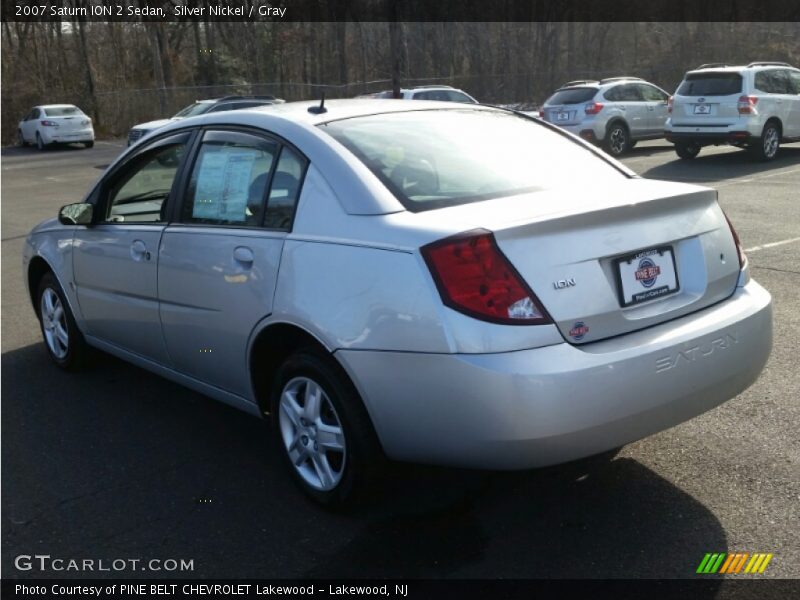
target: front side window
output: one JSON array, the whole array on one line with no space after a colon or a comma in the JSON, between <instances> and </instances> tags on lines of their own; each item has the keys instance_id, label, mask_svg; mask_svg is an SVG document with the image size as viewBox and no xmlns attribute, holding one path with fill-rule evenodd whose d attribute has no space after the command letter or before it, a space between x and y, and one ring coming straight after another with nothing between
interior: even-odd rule
<instances>
[{"instance_id":1,"label":"front side window","mask_svg":"<svg viewBox=\"0 0 800 600\"><path fill-rule=\"evenodd\" d=\"M626 177L623 173L581 145L534 120L500 111L463 108L413 111L358 117L330 122L319 126L358 157L410 211L418 211L562 187L575 180L574 173L581 173L581 179L594 182L598 186L613 185Z\"/></svg>"},{"instance_id":2,"label":"front side window","mask_svg":"<svg viewBox=\"0 0 800 600\"><path fill-rule=\"evenodd\" d=\"M181 218L184 222L236 226L260 226L263 220L267 188L274 161L278 151L278 144L273 141L242 133L222 132L210 132L205 135L194 165Z\"/></svg>"},{"instance_id":3,"label":"front side window","mask_svg":"<svg viewBox=\"0 0 800 600\"><path fill-rule=\"evenodd\" d=\"M186 149L185 139L177 143L162 145L138 156L117 176L111 186L107 208L106 220L113 222L128 222L145 223L164 221L162 209L172 188L175 177Z\"/></svg>"},{"instance_id":4,"label":"front side window","mask_svg":"<svg viewBox=\"0 0 800 600\"><path fill-rule=\"evenodd\" d=\"M643 99L649 102L663 102L667 101L668 96L663 92L653 86L645 84L639 84L639 88Z\"/></svg>"},{"instance_id":5,"label":"front side window","mask_svg":"<svg viewBox=\"0 0 800 600\"><path fill-rule=\"evenodd\" d=\"M719 72L702 72L688 75L686 77L678 89L677 94L684 96L723 96L741 93L742 87L742 77L739 73Z\"/></svg>"}]
</instances>

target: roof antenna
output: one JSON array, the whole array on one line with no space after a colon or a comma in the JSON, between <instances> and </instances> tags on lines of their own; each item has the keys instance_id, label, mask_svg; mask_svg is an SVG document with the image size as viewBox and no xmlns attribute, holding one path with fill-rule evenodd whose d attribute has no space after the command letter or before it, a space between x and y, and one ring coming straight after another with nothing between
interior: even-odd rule
<instances>
[{"instance_id":1,"label":"roof antenna","mask_svg":"<svg viewBox=\"0 0 800 600\"><path fill-rule=\"evenodd\" d=\"M326 109L324 105L325 101L325 93L324 89L323 89L319 106L312 106L308 108L308 112L314 114L322 114L327 112L327 107Z\"/></svg>"}]
</instances>

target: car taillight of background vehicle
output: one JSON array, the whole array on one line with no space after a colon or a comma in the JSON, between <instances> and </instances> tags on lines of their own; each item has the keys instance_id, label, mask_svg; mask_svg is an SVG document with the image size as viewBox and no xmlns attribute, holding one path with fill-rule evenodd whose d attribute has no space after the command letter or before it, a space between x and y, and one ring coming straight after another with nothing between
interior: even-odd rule
<instances>
[{"instance_id":1,"label":"car taillight of background vehicle","mask_svg":"<svg viewBox=\"0 0 800 600\"><path fill-rule=\"evenodd\" d=\"M522 278L498 247L493 234L486 230L478 229L431 243L421 248L422 255L433 277L444 304L457 311L481 320L512 325L521 324L528 325L552 323L551 319Z\"/></svg>"},{"instance_id":2,"label":"car taillight of background vehicle","mask_svg":"<svg viewBox=\"0 0 800 600\"><path fill-rule=\"evenodd\" d=\"M754 96L750 96L742 95L738 100L738 110L739 114L757 114L756 105L758 101L758 98Z\"/></svg>"},{"instance_id":3,"label":"car taillight of background vehicle","mask_svg":"<svg viewBox=\"0 0 800 600\"><path fill-rule=\"evenodd\" d=\"M604 105L601 103L593 102L585 105L585 113L589 115L593 115L597 114L602 110Z\"/></svg>"},{"instance_id":4,"label":"car taillight of background vehicle","mask_svg":"<svg viewBox=\"0 0 800 600\"><path fill-rule=\"evenodd\" d=\"M54 127L58 127L59 125L58 123L53 121L47 120L42 120L40 122L42 126Z\"/></svg>"},{"instance_id":5,"label":"car taillight of background vehicle","mask_svg":"<svg viewBox=\"0 0 800 600\"><path fill-rule=\"evenodd\" d=\"M668 113L672 113L673 109L674 100L673 96L670 96L667 101L667 111Z\"/></svg>"},{"instance_id":6,"label":"car taillight of background vehicle","mask_svg":"<svg viewBox=\"0 0 800 600\"><path fill-rule=\"evenodd\" d=\"M737 251L740 269L743 269L746 263L747 259L742 245L738 235L732 223L728 217L723 210L723 215L724 215L734 240Z\"/></svg>"}]
</instances>

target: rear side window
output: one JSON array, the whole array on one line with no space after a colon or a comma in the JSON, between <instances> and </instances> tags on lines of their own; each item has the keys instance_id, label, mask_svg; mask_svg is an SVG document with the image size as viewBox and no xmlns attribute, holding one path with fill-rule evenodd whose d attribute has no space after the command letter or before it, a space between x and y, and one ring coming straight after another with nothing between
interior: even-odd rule
<instances>
[{"instance_id":1,"label":"rear side window","mask_svg":"<svg viewBox=\"0 0 800 600\"><path fill-rule=\"evenodd\" d=\"M224 132L207 132L196 158L183 207L182 222L242 226L260 226L263 218L266 190L273 164L278 151L278 144L273 141L245 134Z\"/></svg>"},{"instance_id":2,"label":"rear side window","mask_svg":"<svg viewBox=\"0 0 800 600\"><path fill-rule=\"evenodd\" d=\"M319 126L347 148L373 172L407 209L414 212L567 186L576 179L574 173L581 173L580 179L594 182L598 186L613 185L626 178L623 173L582 145L536 121L506 112L464 108L422 110L349 118Z\"/></svg>"},{"instance_id":3,"label":"rear side window","mask_svg":"<svg viewBox=\"0 0 800 600\"><path fill-rule=\"evenodd\" d=\"M564 104L578 104L591 101L597 93L597 88L570 88L566 89L560 90L553 94L546 103L551 105Z\"/></svg>"},{"instance_id":4,"label":"rear side window","mask_svg":"<svg viewBox=\"0 0 800 600\"><path fill-rule=\"evenodd\" d=\"M730 95L741 93L742 89L742 76L738 73L716 72L710 72L708 73L699 73L687 75L678 89L677 94L685 96L721 96Z\"/></svg>"},{"instance_id":5,"label":"rear side window","mask_svg":"<svg viewBox=\"0 0 800 600\"><path fill-rule=\"evenodd\" d=\"M69 116L82 115L83 113L77 107L73 106L66 107L51 107L44 109L45 116L50 116L54 117L61 116Z\"/></svg>"},{"instance_id":6,"label":"rear side window","mask_svg":"<svg viewBox=\"0 0 800 600\"><path fill-rule=\"evenodd\" d=\"M288 229L291 224L303 179L306 166L306 162L299 154L287 147L283 147L273 177L267 205L264 227L275 229Z\"/></svg>"},{"instance_id":7,"label":"rear side window","mask_svg":"<svg viewBox=\"0 0 800 600\"><path fill-rule=\"evenodd\" d=\"M756 74L754 84L757 89L763 92L777 94L784 94L793 93L788 76L788 72L784 70L769 70L765 71L761 71Z\"/></svg>"}]
</instances>

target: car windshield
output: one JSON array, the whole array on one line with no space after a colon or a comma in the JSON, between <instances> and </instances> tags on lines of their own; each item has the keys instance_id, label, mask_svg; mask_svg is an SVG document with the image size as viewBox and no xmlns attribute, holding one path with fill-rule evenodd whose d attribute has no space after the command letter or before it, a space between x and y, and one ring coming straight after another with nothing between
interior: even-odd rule
<instances>
[{"instance_id":1,"label":"car windshield","mask_svg":"<svg viewBox=\"0 0 800 600\"><path fill-rule=\"evenodd\" d=\"M578 104L590 101L597 93L597 88L572 88L560 90L553 94L546 103L550 105L569 104Z\"/></svg>"},{"instance_id":2,"label":"car windshield","mask_svg":"<svg viewBox=\"0 0 800 600\"><path fill-rule=\"evenodd\" d=\"M62 107L48 107L44 109L45 116L55 117L62 116L70 116L83 115L82 111L78 108L74 106L64 106Z\"/></svg>"},{"instance_id":3,"label":"car windshield","mask_svg":"<svg viewBox=\"0 0 800 600\"><path fill-rule=\"evenodd\" d=\"M613 185L626 175L582 145L532 119L505 112L463 108L413 111L358 117L331 122L319 126L352 152L377 176L405 207L413 212L566 186L579 172L581 180L595 182L598 186Z\"/></svg>"},{"instance_id":4,"label":"car windshield","mask_svg":"<svg viewBox=\"0 0 800 600\"><path fill-rule=\"evenodd\" d=\"M680 86L677 93L684 96L717 96L737 94L741 92L742 88L742 79L741 75L737 73L715 72L709 73L701 73L688 75Z\"/></svg>"},{"instance_id":5,"label":"car windshield","mask_svg":"<svg viewBox=\"0 0 800 600\"><path fill-rule=\"evenodd\" d=\"M188 106L175 114L173 118L182 118L189 117L202 114L208 111L212 103L206 102L197 102Z\"/></svg>"}]
</instances>

